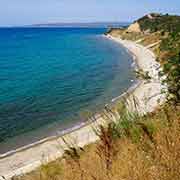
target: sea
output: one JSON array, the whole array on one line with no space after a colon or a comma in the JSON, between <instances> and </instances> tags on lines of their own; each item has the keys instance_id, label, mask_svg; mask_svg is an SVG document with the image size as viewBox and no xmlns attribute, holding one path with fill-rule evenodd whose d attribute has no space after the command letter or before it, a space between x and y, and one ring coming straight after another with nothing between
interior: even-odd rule
<instances>
[{"instance_id":1,"label":"sea","mask_svg":"<svg viewBox=\"0 0 180 180\"><path fill-rule=\"evenodd\" d=\"M127 90L133 83L134 77L133 66L132 68L133 60L132 55L121 45L107 38L103 35L107 30L107 28L85 28L70 27L66 28L58 27L23 27L19 28L0 28L0 154L16 149L60 133L80 125L85 122L88 115L99 111L107 104Z\"/></svg>"}]
</instances>

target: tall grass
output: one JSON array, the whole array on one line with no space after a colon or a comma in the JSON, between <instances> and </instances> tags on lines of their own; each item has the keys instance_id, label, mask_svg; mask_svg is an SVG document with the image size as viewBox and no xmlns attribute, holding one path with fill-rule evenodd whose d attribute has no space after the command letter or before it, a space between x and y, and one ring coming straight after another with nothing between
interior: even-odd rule
<instances>
[{"instance_id":1,"label":"tall grass","mask_svg":"<svg viewBox=\"0 0 180 180\"><path fill-rule=\"evenodd\" d=\"M130 113L125 107L125 105L121 104L121 108L122 110L116 121L105 113L108 121L108 126L100 126L97 132L96 132L100 140L96 143L87 146L83 148L67 144L68 148L65 152L63 158L44 166L32 173L16 178L22 180L99 180L115 180L119 179L132 180L152 180L156 179L161 180L180 180L180 108L170 105L166 105L155 112L146 115L142 117L135 113ZM111 115L114 114L112 110Z\"/></svg>"}]
</instances>

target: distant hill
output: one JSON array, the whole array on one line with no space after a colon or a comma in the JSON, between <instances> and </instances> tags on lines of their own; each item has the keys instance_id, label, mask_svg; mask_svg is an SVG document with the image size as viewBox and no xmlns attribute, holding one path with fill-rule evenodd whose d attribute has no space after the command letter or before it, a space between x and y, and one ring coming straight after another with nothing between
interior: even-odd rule
<instances>
[{"instance_id":1,"label":"distant hill","mask_svg":"<svg viewBox=\"0 0 180 180\"><path fill-rule=\"evenodd\" d=\"M117 28L122 27L126 27L131 23L125 22L100 22L84 23L60 23L56 22L58 23L52 23L38 24L34 24L29 26L32 27L77 27L88 28L86 27L91 28L97 28L95 27L99 28L97 27L101 28L99 27L106 28L112 27Z\"/></svg>"}]
</instances>

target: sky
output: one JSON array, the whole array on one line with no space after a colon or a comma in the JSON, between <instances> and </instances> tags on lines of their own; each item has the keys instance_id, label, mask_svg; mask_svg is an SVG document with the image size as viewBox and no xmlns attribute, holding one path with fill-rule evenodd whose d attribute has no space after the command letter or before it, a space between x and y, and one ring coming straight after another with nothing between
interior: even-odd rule
<instances>
[{"instance_id":1,"label":"sky","mask_svg":"<svg viewBox=\"0 0 180 180\"><path fill-rule=\"evenodd\" d=\"M0 0L0 26L14 26L36 24L40 23L69 22L105 22L109 21L118 22L131 22L144 15L151 12L156 12L174 14L180 14L180 0Z\"/></svg>"}]
</instances>

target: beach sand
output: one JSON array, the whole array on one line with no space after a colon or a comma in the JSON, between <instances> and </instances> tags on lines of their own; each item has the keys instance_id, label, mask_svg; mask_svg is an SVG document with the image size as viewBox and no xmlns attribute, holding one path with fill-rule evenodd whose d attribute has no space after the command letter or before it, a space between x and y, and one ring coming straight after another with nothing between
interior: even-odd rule
<instances>
[{"instance_id":1,"label":"beach sand","mask_svg":"<svg viewBox=\"0 0 180 180\"><path fill-rule=\"evenodd\" d=\"M113 37L109 35L107 37L119 43L129 50L132 53L137 64L139 69L141 69L145 72L148 72L148 74L151 78L149 81L145 80L141 80L141 82L130 96L128 99L130 106L133 104L134 99L134 97L137 102L137 106L139 113L144 114L148 112L152 112L158 105L163 103L165 101L166 95L166 94L161 92L163 91L161 90L166 91L166 85L162 85L162 81L164 77L160 77L159 75L159 71L161 70L160 64L156 61L156 57L154 53L149 49L148 48L134 42L127 40L122 40L119 38ZM138 110L133 108L135 107L128 107L132 110Z\"/></svg>"},{"instance_id":2,"label":"beach sand","mask_svg":"<svg viewBox=\"0 0 180 180\"><path fill-rule=\"evenodd\" d=\"M90 122L86 125L65 135L63 137L52 137L48 140L44 140L37 145L16 150L7 154L0 155L0 176L4 176L7 180L8 179L15 175L19 175L30 172L38 167L43 163L47 163L61 157L63 153L67 146L63 139L65 139L68 144L73 145L81 146L82 147L86 145L94 142L98 140L98 138L94 131L94 128L98 128L99 124L106 124L105 120L99 116L96 121ZM108 35L107 38L111 39L119 43L129 50L133 55L136 61L139 68L149 72L151 79L149 82L141 81L138 85L128 97L128 102L134 101L134 97L138 103L138 109L141 114L153 111L159 104L165 102L165 94L160 93L165 87L161 85L161 80L158 74L160 66L156 60L154 53L148 49L134 42L112 37ZM135 109L133 105L129 105L129 109L133 111Z\"/></svg>"}]
</instances>

